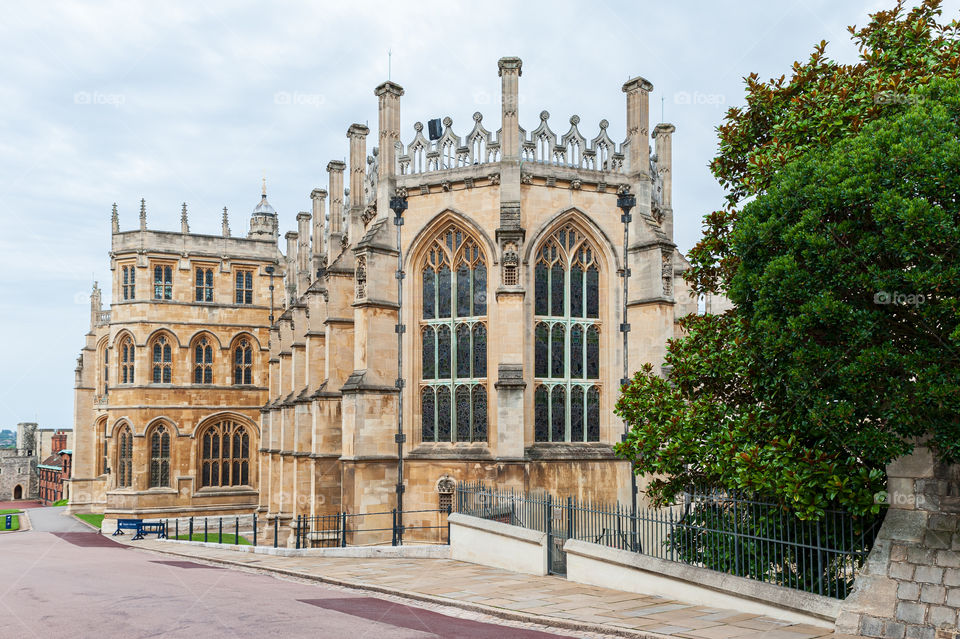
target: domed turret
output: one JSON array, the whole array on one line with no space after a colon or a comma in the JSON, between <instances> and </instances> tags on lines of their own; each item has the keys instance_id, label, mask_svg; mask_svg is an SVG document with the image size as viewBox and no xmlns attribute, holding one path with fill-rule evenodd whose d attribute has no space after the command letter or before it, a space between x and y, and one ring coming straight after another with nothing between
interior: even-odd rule
<instances>
[{"instance_id":1,"label":"domed turret","mask_svg":"<svg viewBox=\"0 0 960 639\"><path fill-rule=\"evenodd\" d=\"M267 200L265 181L264 177L261 200L252 213L251 217L249 237L254 238L264 238L275 239L278 235L278 223L276 211Z\"/></svg>"}]
</instances>

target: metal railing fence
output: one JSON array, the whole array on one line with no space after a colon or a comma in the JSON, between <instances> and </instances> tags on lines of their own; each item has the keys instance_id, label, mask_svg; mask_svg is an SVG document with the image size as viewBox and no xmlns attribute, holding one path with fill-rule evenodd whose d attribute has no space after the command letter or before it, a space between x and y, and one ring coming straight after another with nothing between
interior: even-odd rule
<instances>
[{"instance_id":1,"label":"metal railing fence","mask_svg":"<svg viewBox=\"0 0 960 639\"><path fill-rule=\"evenodd\" d=\"M480 483L457 484L456 512L541 531L547 534L549 569L556 574L566 574L566 557L563 547L567 539L577 539L840 599L846 598L872 547L885 513L859 518L842 511L829 511L819 521L802 521L776 503L715 490L690 489L676 504L662 508L633 510L617 502L605 503L557 498L549 494L529 494L487 487Z\"/></svg>"},{"instance_id":2,"label":"metal railing fence","mask_svg":"<svg viewBox=\"0 0 960 639\"><path fill-rule=\"evenodd\" d=\"M367 545L385 545L386 533L390 533L390 544L394 546L403 545L405 540L421 543L449 544L449 524L447 520L451 508L442 509L410 510L394 510L364 513L352 513L342 512L317 516L301 515L296 517L294 525L295 548L308 548L339 547Z\"/></svg>"}]
</instances>

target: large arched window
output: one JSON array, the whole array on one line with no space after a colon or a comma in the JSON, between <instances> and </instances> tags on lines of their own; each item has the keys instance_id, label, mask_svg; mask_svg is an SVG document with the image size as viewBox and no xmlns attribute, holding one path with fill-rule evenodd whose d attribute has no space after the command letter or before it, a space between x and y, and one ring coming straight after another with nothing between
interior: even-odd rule
<instances>
[{"instance_id":1,"label":"large arched window","mask_svg":"<svg viewBox=\"0 0 960 639\"><path fill-rule=\"evenodd\" d=\"M161 425L153 430L149 439L150 445L150 487L168 487L170 483L170 434L166 426Z\"/></svg>"},{"instance_id":2,"label":"large arched window","mask_svg":"<svg viewBox=\"0 0 960 639\"><path fill-rule=\"evenodd\" d=\"M203 487L211 487L249 485L250 445L250 437L245 427L233 421L225 420L216 423L205 430L201 438L201 483Z\"/></svg>"},{"instance_id":3,"label":"large arched window","mask_svg":"<svg viewBox=\"0 0 960 639\"><path fill-rule=\"evenodd\" d=\"M599 441L599 352L600 332L599 309L599 266L597 253L583 234L574 225L565 225L550 236L537 251L535 270L535 440L539 442Z\"/></svg>"},{"instance_id":4,"label":"large arched window","mask_svg":"<svg viewBox=\"0 0 960 639\"><path fill-rule=\"evenodd\" d=\"M478 243L458 227L451 225L437 235L428 249L422 271L422 364L420 392L423 441L460 442L487 442L487 274L484 255Z\"/></svg>"},{"instance_id":5,"label":"large arched window","mask_svg":"<svg viewBox=\"0 0 960 639\"><path fill-rule=\"evenodd\" d=\"M209 341L205 336L196 341L194 348L194 383L199 384L213 384L213 349Z\"/></svg>"},{"instance_id":6,"label":"large arched window","mask_svg":"<svg viewBox=\"0 0 960 639\"><path fill-rule=\"evenodd\" d=\"M172 379L172 350L170 344L165 336L160 336L153 342L153 383L171 383Z\"/></svg>"},{"instance_id":7,"label":"large arched window","mask_svg":"<svg viewBox=\"0 0 960 639\"><path fill-rule=\"evenodd\" d=\"M234 372L233 381L234 385L252 384L252 350L249 339L242 338L236 342L234 349Z\"/></svg>"},{"instance_id":8,"label":"large arched window","mask_svg":"<svg viewBox=\"0 0 960 639\"><path fill-rule=\"evenodd\" d=\"M135 349L134 344L131 338L128 336L122 339L120 345L120 382L126 384L130 384L134 383L134 361Z\"/></svg>"},{"instance_id":9,"label":"large arched window","mask_svg":"<svg viewBox=\"0 0 960 639\"><path fill-rule=\"evenodd\" d=\"M132 453L133 435L129 425L125 425L118 431L117 448L117 487L130 487L132 484Z\"/></svg>"}]
</instances>

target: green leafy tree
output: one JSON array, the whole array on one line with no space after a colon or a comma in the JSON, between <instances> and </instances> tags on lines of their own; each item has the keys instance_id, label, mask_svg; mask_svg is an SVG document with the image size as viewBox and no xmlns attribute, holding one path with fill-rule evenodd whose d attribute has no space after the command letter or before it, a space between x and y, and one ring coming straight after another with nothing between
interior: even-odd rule
<instances>
[{"instance_id":1,"label":"green leafy tree","mask_svg":"<svg viewBox=\"0 0 960 639\"><path fill-rule=\"evenodd\" d=\"M865 30L850 29L861 46L861 63L848 67L825 61L822 42L807 65L795 65L793 79L762 84L748 77L748 108L731 111L720 130L721 152L711 165L735 203L748 194L757 196L739 212L732 207L707 217L705 239L695 250L693 276L697 290L726 289L738 308L724 315L683 319L686 337L671 342L666 362L673 369L669 384L646 368L625 388L616 410L634 429L618 453L635 461L637 472L656 476L649 493L657 501L668 501L690 483L704 483L776 498L803 518L818 518L833 505L861 513L879 510L873 495L882 489L885 463L910 450L911 438L929 433L946 460L960 457L960 374L957 293L960 288L958 215L960 112L955 78L959 61L955 24L938 25L939 3L931 0L906 14L901 7L874 15Z\"/></svg>"}]
</instances>

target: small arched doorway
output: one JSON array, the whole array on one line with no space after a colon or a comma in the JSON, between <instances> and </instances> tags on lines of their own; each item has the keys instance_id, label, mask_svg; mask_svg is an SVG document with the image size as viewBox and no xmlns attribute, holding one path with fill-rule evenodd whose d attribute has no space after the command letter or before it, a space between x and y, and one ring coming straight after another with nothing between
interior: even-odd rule
<instances>
[{"instance_id":1,"label":"small arched doorway","mask_svg":"<svg viewBox=\"0 0 960 639\"><path fill-rule=\"evenodd\" d=\"M22 494L23 490L21 485L17 485L14 489L13 494L13 498L14 500L18 500L22 499L23 495Z\"/></svg>"}]
</instances>

